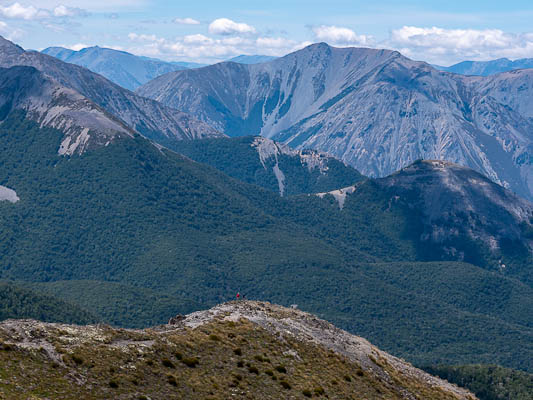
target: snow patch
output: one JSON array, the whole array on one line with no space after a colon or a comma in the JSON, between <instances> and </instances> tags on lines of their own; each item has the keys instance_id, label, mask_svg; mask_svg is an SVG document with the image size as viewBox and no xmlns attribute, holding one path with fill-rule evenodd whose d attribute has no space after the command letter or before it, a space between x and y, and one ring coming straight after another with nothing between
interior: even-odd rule
<instances>
[{"instance_id":1,"label":"snow patch","mask_svg":"<svg viewBox=\"0 0 533 400\"><path fill-rule=\"evenodd\" d=\"M20 199L15 191L9 188L0 185L0 201L8 201L12 203L17 203Z\"/></svg>"}]
</instances>

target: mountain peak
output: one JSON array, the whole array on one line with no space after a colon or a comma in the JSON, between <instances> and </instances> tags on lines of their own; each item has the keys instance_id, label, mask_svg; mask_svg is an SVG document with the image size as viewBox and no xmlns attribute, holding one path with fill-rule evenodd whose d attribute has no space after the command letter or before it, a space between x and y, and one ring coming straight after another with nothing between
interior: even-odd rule
<instances>
[{"instance_id":1,"label":"mountain peak","mask_svg":"<svg viewBox=\"0 0 533 400\"><path fill-rule=\"evenodd\" d=\"M381 187L387 190L394 201L402 201L411 208L421 212L425 222L427 239L441 241L460 236L461 232L471 239L483 242L493 250L498 250L504 240L521 241L531 248L533 244L524 231L524 227L530 227L533 216L533 204L523 199L479 173L469 168L445 161L437 160L419 160L388 177L376 180Z\"/></svg>"}]
</instances>

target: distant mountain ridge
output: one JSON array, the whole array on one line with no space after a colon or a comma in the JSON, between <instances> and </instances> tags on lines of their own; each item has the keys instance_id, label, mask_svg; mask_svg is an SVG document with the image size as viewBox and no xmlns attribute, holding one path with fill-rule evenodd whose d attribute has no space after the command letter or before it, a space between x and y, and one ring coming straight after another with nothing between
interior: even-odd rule
<instances>
[{"instance_id":1,"label":"distant mountain ridge","mask_svg":"<svg viewBox=\"0 0 533 400\"><path fill-rule=\"evenodd\" d=\"M487 76L519 69L529 69L533 68L533 58L527 58L515 60L513 61L505 58L488 61L464 61L448 67L438 66L435 65L436 68L443 71L466 75L470 75Z\"/></svg>"},{"instance_id":2,"label":"distant mountain ridge","mask_svg":"<svg viewBox=\"0 0 533 400\"><path fill-rule=\"evenodd\" d=\"M165 106L155 101L137 95L82 67L61 61L53 57L38 52L26 51L20 47L0 37L0 67L8 68L16 66L28 66L33 67L58 84L74 91L117 119L130 130L133 130L153 140L160 142L171 142L179 140L208 137L217 137L224 136L208 125L187 114Z\"/></svg>"},{"instance_id":3,"label":"distant mountain ridge","mask_svg":"<svg viewBox=\"0 0 533 400\"><path fill-rule=\"evenodd\" d=\"M285 143L294 148L324 151L354 167L366 176L385 176L419 159L437 159L446 160L473 168L528 199L533 199L533 121L533 70L522 70L486 77L470 77L438 71L426 63L413 61L394 51L357 48L335 48L321 42L270 62L252 65L221 63L200 69L171 72L140 87L136 92L188 112L230 136L259 135Z\"/></svg>"},{"instance_id":4,"label":"distant mountain ridge","mask_svg":"<svg viewBox=\"0 0 533 400\"><path fill-rule=\"evenodd\" d=\"M259 63L268 62L276 59L277 57L272 56L260 55L240 55L225 61L232 62L234 62L242 64L255 64Z\"/></svg>"},{"instance_id":5,"label":"distant mountain ridge","mask_svg":"<svg viewBox=\"0 0 533 400\"><path fill-rule=\"evenodd\" d=\"M133 90L145 83L157 77L166 73L178 70L186 69L186 66L154 59L136 56L128 52L94 46L75 51L59 47L50 47L42 50L42 53L55 57L65 62L82 66L105 77L111 81L129 90Z\"/></svg>"}]
</instances>

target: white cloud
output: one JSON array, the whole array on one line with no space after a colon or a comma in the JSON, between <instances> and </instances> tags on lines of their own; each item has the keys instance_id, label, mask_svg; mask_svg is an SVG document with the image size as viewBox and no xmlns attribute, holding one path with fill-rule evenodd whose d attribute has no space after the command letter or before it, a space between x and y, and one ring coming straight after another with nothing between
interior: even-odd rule
<instances>
[{"instance_id":1,"label":"white cloud","mask_svg":"<svg viewBox=\"0 0 533 400\"><path fill-rule=\"evenodd\" d=\"M533 57L533 33L525 33L519 34L509 33L496 29L477 30L471 29L446 29L435 27L428 28L411 26L405 26L400 29L392 31L389 40L383 44L388 47L397 49L408 57L419 59L434 63L441 63L448 64L463 60L489 60L503 57L514 58Z\"/></svg>"},{"instance_id":2,"label":"white cloud","mask_svg":"<svg viewBox=\"0 0 533 400\"><path fill-rule=\"evenodd\" d=\"M215 20L211 22L208 29L211 34L223 35L244 34L252 34L256 32L255 28L245 23L238 23L226 18L221 18Z\"/></svg>"},{"instance_id":3,"label":"white cloud","mask_svg":"<svg viewBox=\"0 0 533 400\"><path fill-rule=\"evenodd\" d=\"M31 20L36 18L46 16L36 8L32 6L26 7L17 2L9 6L3 7L0 6L0 14L6 18L17 19Z\"/></svg>"},{"instance_id":4,"label":"white cloud","mask_svg":"<svg viewBox=\"0 0 533 400\"><path fill-rule=\"evenodd\" d=\"M63 0L70 7L99 11L122 10L135 8L136 9L145 6L149 4L149 0L67 0ZM35 7L38 8L47 9L52 8L62 3L61 0L30 0L32 1L25 0ZM0 0L2 2L8 2L6 1Z\"/></svg>"},{"instance_id":5,"label":"white cloud","mask_svg":"<svg viewBox=\"0 0 533 400\"><path fill-rule=\"evenodd\" d=\"M79 51L86 48L91 47L90 45L83 43L76 43L78 44L70 45L66 45L60 46L71 50L78 51Z\"/></svg>"},{"instance_id":6,"label":"white cloud","mask_svg":"<svg viewBox=\"0 0 533 400\"><path fill-rule=\"evenodd\" d=\"M188 35L170 40L153 35L142 35L131 32L128 36L132 44L125 50L136 54L172 60L191 60L203 62L215 62L227 59L242 54L260 54L276 56L281 56L302 47L302 44L289 39L276 37L225 36L221 38L212 37L201 34Z\"/></svg>"},{"instance_id":7,"label":"white cloud","mask_svg":"<svg viewBox=\"0 0 533 400\"><path fill-rule=\"evenodd\" d=\"M0 6L0 15L6 18L28 20L44 20L56 17L57 18L87 16L88 14L85 10L78 8L74 8L63 5L59 5L52 9L35 8L33 5L25 6L17 2L5 7Z\"/></svg>"},{"instance_id":8,"label":"white cloud","mask_svg":"<svg viewBox=\"0 0 533 400\"><path fill-rule=\"evenodd\" d=\"M86 11L79 8L75 8L64 6L66 5L60 5L56 7L55 7L53 11L53 15L56 17L68 17L83 16L87 16L88 14Z\"/></svg>"},{"instance_id":9,"label":"white cloud","mask_svg":"<svg viewBox=\"0 0 533 400\"><path fill-rule=\"evenodd\" d=\"M324 41L334 45L359 45L368 46L374 43L372 36L361 35L357 35L353 30L343 27L321 25L323 26L313 27L312 30L317 40Z\"/></svg>"},{"instance_id":10,"label":"white cloud","mask_svg":"<svg viewBox=\"0 0 533 400\"><path fill-rule=\"evenodd\" d=\"M183 38L183 42L187 44L208 44L213 42L213 39L201 34L195 34L193 35L188 35Z\"/></svg>"},{"instance_id":11,"label":"white cloud","mask_svg":"<svg viewBox=\"0 0 533 400\"><path fill-rule=\"evenodd\" d=\"M201 22L192 18L177 18L173 20L174 23L186 25L199 25L200 23Z\"/></svg>"}]
</instances>

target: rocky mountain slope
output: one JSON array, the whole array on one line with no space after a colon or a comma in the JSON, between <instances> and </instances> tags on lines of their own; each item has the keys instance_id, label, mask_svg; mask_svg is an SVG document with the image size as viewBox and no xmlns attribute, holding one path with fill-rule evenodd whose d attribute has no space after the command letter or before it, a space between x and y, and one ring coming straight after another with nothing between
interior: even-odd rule
<instances>
[{"instance_id":1,"label":"rocky mountain slope","mask_svg":"<svg viewBox=\"0 0 533 400\"><path fill-rule=\"evenodd\" d=\"M63 62L53 57L37 52L27 51L0 37L0 67L8 68L14 66L32 66L61 85L77 92L91 101L132 129L151 139L162 142L170 142L178 140L221 136L218 132L209 126L184 113L164 106L155 101L141 97L112 83L103 77L79 66Z\"/></svg>"},{"instance_id":2,"label":"rocky mountain slope","mask_svg":"<svg viewBox=\"0 0 533 400\"><path fill-rule=\"evenodd\" d=\"M426 248L429 257L436 257L438 253L442 259L466 260L477 265L491 265L495 269L507 269L505 259L512 259L515 254L529 254L526 259L531 256L533 249L533 204L517 196L471 169L443 161L419 161L385 178L365 181L358 184L329 192L316 194L322 199L329 194L337 202L340 209L349 213L351 209L361 207L360 203L355 199L360 196L360 192L379 193L382 198L388 201L388 208L400 207L407 211L412 225L409 229ZM506 272L515 274L531 284L533 280L533 272L527 262L518 267L512 267ZM475 243L482 243L485 250L481 250Z\"/></svg>"},{"instance_id":3,"label":"rocky mountain slope","mask_svg":"<svg viewBox=\"0 0 533 400\"><path fill-rule=\"evenodd\" d=\"M504 241L515 241L524 243L533 248L533 239L524 228L533 224L533 204L516 196L511 192L494 183L484 176L468 168L443 161L419 161L390 176L376 181L378 185L395 197L394 201L406 201L411 208L421 211L426 229L421 238L436 243L440 243L450 240L451 237L464 235L472 240L479 240L493 250L501 248ZM453 252L457 249L448 249Z\"/></svg>"},{"instance_id":4,"label":"rocky mountain slope","mask_svg":"<svg viewBox=\"0 0 533 400\"><path fill-rule=\"evenodd\" d=\"M487 78L462 76L438 71L426 63L413 61L394 51L351 48L333 48L321 42L268 63L252 65L222 63L194 70L173 72L157 78L138 89L138 93L190 113L231 136L255 134L278 140L298 149L309 148L326 152L353 166L367 176L385 176L419 159L439 159L453 162L473 168L522 196L533 199L532 167L530 161L533 125L530 105L532 101L531 70L523 70Z\"/></svg>"},{"instance_id":5,"label":"rocky mountain slope","mask_svg":"<svg viewBox=\"0 0 533 400\"><path fill-rule=\"evenodd\" d=\"M43 50L42 53L55 57L65 62L79 65L101 75L120 86L129 90L133 90L145 83L159 76L173 71L187 69L177 64L149 58L141 57L122 51L94 46L75 51L59 47L51 47Z\"/></svg>"},{"instance_id":6,"label":"rocky mountain slope","mask_svg":"<svg viewBox=\"0 0 533 400\"><path fill-rule=\"evenodd\" d=\"M262 137L249 136L238 138L224 138L177 142L172 148L182 154L196 161L211 165L226 174L245 182L258 185L275 192L278 192L281 196L332 190L336 188L353 184L363 179L357 171L334 158L326 154L311 150L293 150L287 146Z\"/></svg>"},{"instance_id":7,"label":"rocky mountain slope","mask_svg":"<svg viewBox=\"0 0 533 400\"><path fill-rule=\"evenodd\" d=\"M222 304L210 310L196 313L177 319L174 324L141 331L119 330L104 326L73 326L45 323L29 320L9 320L0 324L0 360L2 366L0 393L11 399L26 398L31 395L70 399L90 396L95 399L119 398L128 399L208 398L247 397L267 399L325 397L332 399L358 398L375 399L475 399L474 394L432 376L380 350L369 343L309 314L266 303L246 301ZM19 386L23 378L25 387Z\"/></svg>"},{"instance_id":8,"label":"rocky mountain slope","mask_svg":"<svg viewBox=\"0 0 533 400\"><path fill-rule=\"evenodd\" d=\"M30 119L37 122L41 127L56 128L64 133L61 143L57 151L59 155L70 155L83 152L88 148L94 146L104 146L118 138L126 136L132 136L136 134L133 130L94 103L73 90L59 84L32 67L17 66L8 69L0 68L0 121L6 118L9 114L17 111L22 112Z\"/></svg>"},{"instance_id":9,"label":"rocky mountain slope","mask_svg":"<svg viewBox=\"0 0 533 400\"><path fill-rule=\"evenodd\" d=\"M533 68L533 58L518 59L513 61L505 58L488 61L464 61L448 67L439 66L435 66L437 69L448 72L466 75L470 75L487 76L519 69L528 69Z\"/></svg>"}]
</instances>

